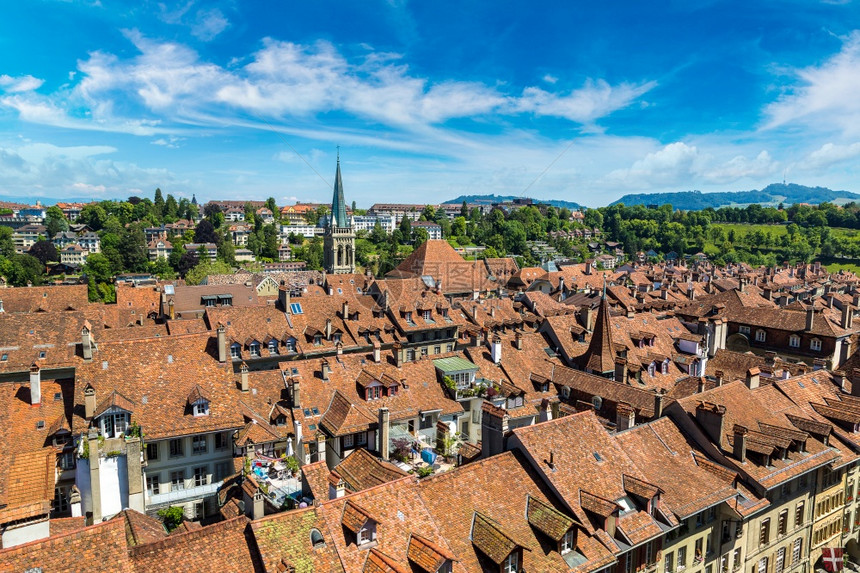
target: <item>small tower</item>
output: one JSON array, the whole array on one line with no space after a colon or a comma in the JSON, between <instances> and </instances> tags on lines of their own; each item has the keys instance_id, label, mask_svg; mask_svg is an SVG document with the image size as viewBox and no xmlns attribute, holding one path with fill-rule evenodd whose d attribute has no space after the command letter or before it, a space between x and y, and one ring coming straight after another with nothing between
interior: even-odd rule
<instances>
[{"instance_id":1,"label":"small tower","mask_svg":"<svg viewBox=\"0 0 860 573\"><path fill-rule=\"evenodd\" d=\"M331 211L331 215L324 234L324 267L326 272L334 274L355 273L355 235L350 218L347 216L338 152L336 174Z\"/></svg>"}]
</instances>

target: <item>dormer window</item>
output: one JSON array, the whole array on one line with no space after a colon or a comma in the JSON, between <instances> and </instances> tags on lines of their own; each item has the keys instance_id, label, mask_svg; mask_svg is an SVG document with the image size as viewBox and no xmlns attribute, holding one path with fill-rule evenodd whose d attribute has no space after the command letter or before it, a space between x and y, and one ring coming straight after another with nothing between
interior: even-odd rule
<instances>
[{"instance_id":1,"label":"dormer window","mask_svg":"<svg viewBox=\"0 0 860 573\"><path fill-rule=\"evenodd\" d=\"M668 360L666 360L661 363L661 373L663 374L667 374L668 372L669 364Z\"/></svg>"},{"instance_id":2,"label":"dormer window","mask_svg":"<svg viewBox=\"0 0 860 573\"><path fill-rule=\"evenodd\" d=\"M340 333L336 333L332 335L332 339L335 345L341 342L342 336Z\"/></svg>"},{"instance_id":3,"label":"dormer window","mask_svg":"<svg viewBox=\"0 0 860 573\"><path fill-rule=\"evenodd\" d=\"M233 343L230 348L231 358L234 360L239 360L241 357L241 346L237 343Z\"/></svg>"},{"instance_id":4,"label":"dormer window","mask_svg":"<svg viewBox=\"0 0 860 573\"><path fill-rule=\"evenodd\" d=\"M278 341L274 339L273 339L269 341L268 346L268 350L270 355L275 355L279 354L278 349Z\"/></svg>"},{"instance_id":5,"label":"dormer window","mask_svg":"<svg viewBox=\"0 0 860 573\"><path fill-rule=\"evenodd\" d=\"M801 340L800 336L794 334L789 337L789 346L792 348L799 348Z\"/></svg>"},{"instance_id":6,"label":"dormer window","mask_svg":"<svg viewBox=\"0 0 860 573\"><path fill-rule=\"evenodd\" d=\"M192 411L194 416L205 416L209 414L209 405L208 401L204 400L199 400L192 405Z\"/></svg>"},{"instance_id":7,"label":"dormer window","mask_svg":"<svg viewBox=\"0 0 860 573\"><path fill-rule=\"evenodd\" d=\"M649 364L648 369L649 376L653 377L656 373L656 367L654 362L653 362Z\"/></svg>"},{"instance_id":8,"label":"dormer window","mask_svg":"<svg viewBox=\"0 0 860 573\"><path fill-rule=\"evenodd\" d=\"M315 334L313 340L314 347L315 346L320 346L322 342L322 335L320 334Z\"/></svg>"},{"instance_id":9,"label":"dormer window","mask_svg":"<svg viewBox=\"0 0 860 573\"><path fill-rule=\"evenodd\" d=\"M564 535L561 541L560 546L560 553L563 555L570 552L574 549L574 545L576 541L576 533L575 529L571 528Z\"/></svg>"},{"instance_id":10,"label":"dormer window","mask_svg":"<svg viewBox=\"0 0 860 573\"><path fill-rule=\"evenodd\" d=\"M256 341L253 341L249 346L250 357L259 357L260 355L260 343Z\"/></svg>"},{"instance_id":11,"label":"dormer window","mask_svg":"<svg viewBox=\"0 0 860 573\"><path fill-rule=\"evenodd\" d=\"M422 311L422 317L425 321L429 321L432 320L432 311L430 310L426 310Z\"/></svg>"},{"instance_id":12,"label":"dormer window","mask_svg":"<svg viewBox=\"0 0 860 573\"><path fill-rule=\"evenodd\" d=\"M116 408L113 408L99 417L99 424L102 436L106 438L115 438L124 435L129 422L130 416L128 412L120 410Z\"/></svg>"},{"instance_id":13,"label":"dormer window","mask_svg":"<svg viewBox=\"0 0 860 573\"><path fill-rule=\"evenodd\" d=\"M818 352L819 351L821 351L822 347L822 343L820 339L815 338L810 341L810 350Z\"/></svg>"},{"instance_id":14,"label":"dormer window","mask_svg":"<svg viewBox=\"0 0 860 573\"><path fill-rule=\"evenodd\" d=\"M366 525L359 530L357 537L359 546L369 544L376 540L376 530L375 523L369 521Z\"/></svg>"},{"instance_id":15,"label":"dormer window","mask_svg":"<svg viewBox=\"0 0 860 573\"><path fill-rule=\"evenodd\" d=\"M296 352L296 339L292 337L288 338L285 344L287 351L292 353Z\"/></svg>"},{"instance_id":16,"label":"dormer window","mask_svg":"<svg viewBox=\"0 0 860 573\"><path fill-rule=\"evenodd\" d=\"M369 400L374 400L380 398L382 391L382 386L372 386L367 388L366 399Z\"/></svg>"}]
</instances>

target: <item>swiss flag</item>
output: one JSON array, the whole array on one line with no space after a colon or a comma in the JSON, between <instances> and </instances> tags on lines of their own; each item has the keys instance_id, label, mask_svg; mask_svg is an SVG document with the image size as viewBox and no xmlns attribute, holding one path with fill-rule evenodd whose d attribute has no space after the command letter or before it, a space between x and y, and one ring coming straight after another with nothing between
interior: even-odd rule
<instances>
[{"instance_id":1,"label":"swiss flag","mask_svg":"<svg viewBox=\"0 0 860 573\"><path fill-rule=\"evenodd\" d=\"M822 548L822 559L824 567L829 573L836 573L843 569L843 548Z\"/></svg>"}]
</instances>

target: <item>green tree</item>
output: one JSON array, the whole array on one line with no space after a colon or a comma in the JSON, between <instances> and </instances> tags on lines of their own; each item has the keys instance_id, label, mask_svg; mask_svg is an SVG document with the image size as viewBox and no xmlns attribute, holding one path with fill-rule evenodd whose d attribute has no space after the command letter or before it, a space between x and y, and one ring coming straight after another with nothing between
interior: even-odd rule
<instances>
[{"instance_id":1,"label":"green tree","mask_svg":"<svg viewBox=\"0 0 860 573\"><path fill-rule=\"evenodd\" d=\"M411 237L411 222L408 216L404 216L400 222L399 229L403 237L407 240Z\"/></svg>"},{"instance_id":2,"label":"green tree","mask_svg":"<svg viewBox=\"0 0 860 573\"><path fill-rule=\"evenodd\" d=\"M154 214L160 222L163 218L164 214L165 202L160 188L156 188L154 196Z\"/></svg>"},{"instance_id":3,"label":"green tree","mask_svg":"<svg viewBox=\"0 0 860 573\"><path fill-rule=\"evenodd\" d=\"M101 230L108 216L104 208L99 204L91 204L85 206L82 210L77 222L87 225L91 229L95 231Z\"/></svg>"},{"instance_id":4,"label":"green tree","mask_svg":"<svg viewBox=\"0 0 860 573\"><path fill-rule=\"evenodd\" d=\"M50 262L59 261L59 254L52 242L42 239L33 244L28 251L28 254L38 259L43 266Z\"/></svg>"},{"instance_id":5,"label":"green tree","mask_svg":"<svg viewBox=\"0 0 860 573\"><path fill-rule=\"evenodd\" d=\"M88 277L93 279L97 282L106 283L112 281L114 274L111 262L103 253L92 253L87 258L82 270Z\"/></svg>"},{"instance_id":6,"label":"green tree","mask_svg":"<svg viewBox=\"0 0 860 573\"><path fill-rule=\"evenodd\" d=\"M189 271L185 276L186 283L190 285L197 285L201 283L203 279L209 275L224 274L232 274L232 268L227 264L222 261L216 261L212 262L207 259L204 259Z\"/></svg>"},{"instance_id":7,"label":"green tree","mask_svg":"<svg viewBox=\"0 0 860 573\"><path fill-rule=\"evenodd\" d=\"M177 528L184 520L184 512L182 507L175 506L171 506L164 509L158 510L158 517L162 520L167 531L170 532Z\"/></svg>"},{"instance_id":8,"label":"green tree","mask_svg":"<svg viewBox=\"0 0 860 573\"><path fill-rule=\"evenodd\" d=\"M15 246L12 238L13 232L11 228L3 226L0 226L0 257L12 257L15 253Z\"/></svg>"},{"instance_id":9,"label":"green tree","mask_svg":"<svg viewBox=\"0 0 860 573\"><path fill-rule=\"evenodd\" d=\"M17 254L12 256L9 260L10 265L6 272L7 278L12 286L27 286L29 283L35 286L43 284L44 278L44 267L40 261L31 255L25 254Z\"/></svg>"},{"instance_id":10,"label":"green tree","mask_svg":"<svg viewBox=\"0 0 860 573\"><path fill-rule=\"evenodd\" d=\"M46 215L44 223L47 229L48 238L52 238L60 232L64 232L69 230L69 225L61 209L56 206L50 206L46 211Z\"/></svg>"}]
</instances>

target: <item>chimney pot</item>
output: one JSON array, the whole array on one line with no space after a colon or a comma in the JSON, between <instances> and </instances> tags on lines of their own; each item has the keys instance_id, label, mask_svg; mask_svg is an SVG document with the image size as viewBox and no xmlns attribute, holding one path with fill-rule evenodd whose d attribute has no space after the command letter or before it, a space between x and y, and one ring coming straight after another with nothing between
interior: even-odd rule
<instances>
[{"instance_id":1,"label":"chimney pot","mask_svg":"<svg viewBox=\"0 0 860 573\"><path fill-rule=\"evenodd\" d=\"M30 368L30 387L31 405L39 405L41 402L41 381L40 368L37 363L34 362Z\"/></svg>"}]
</instances>

